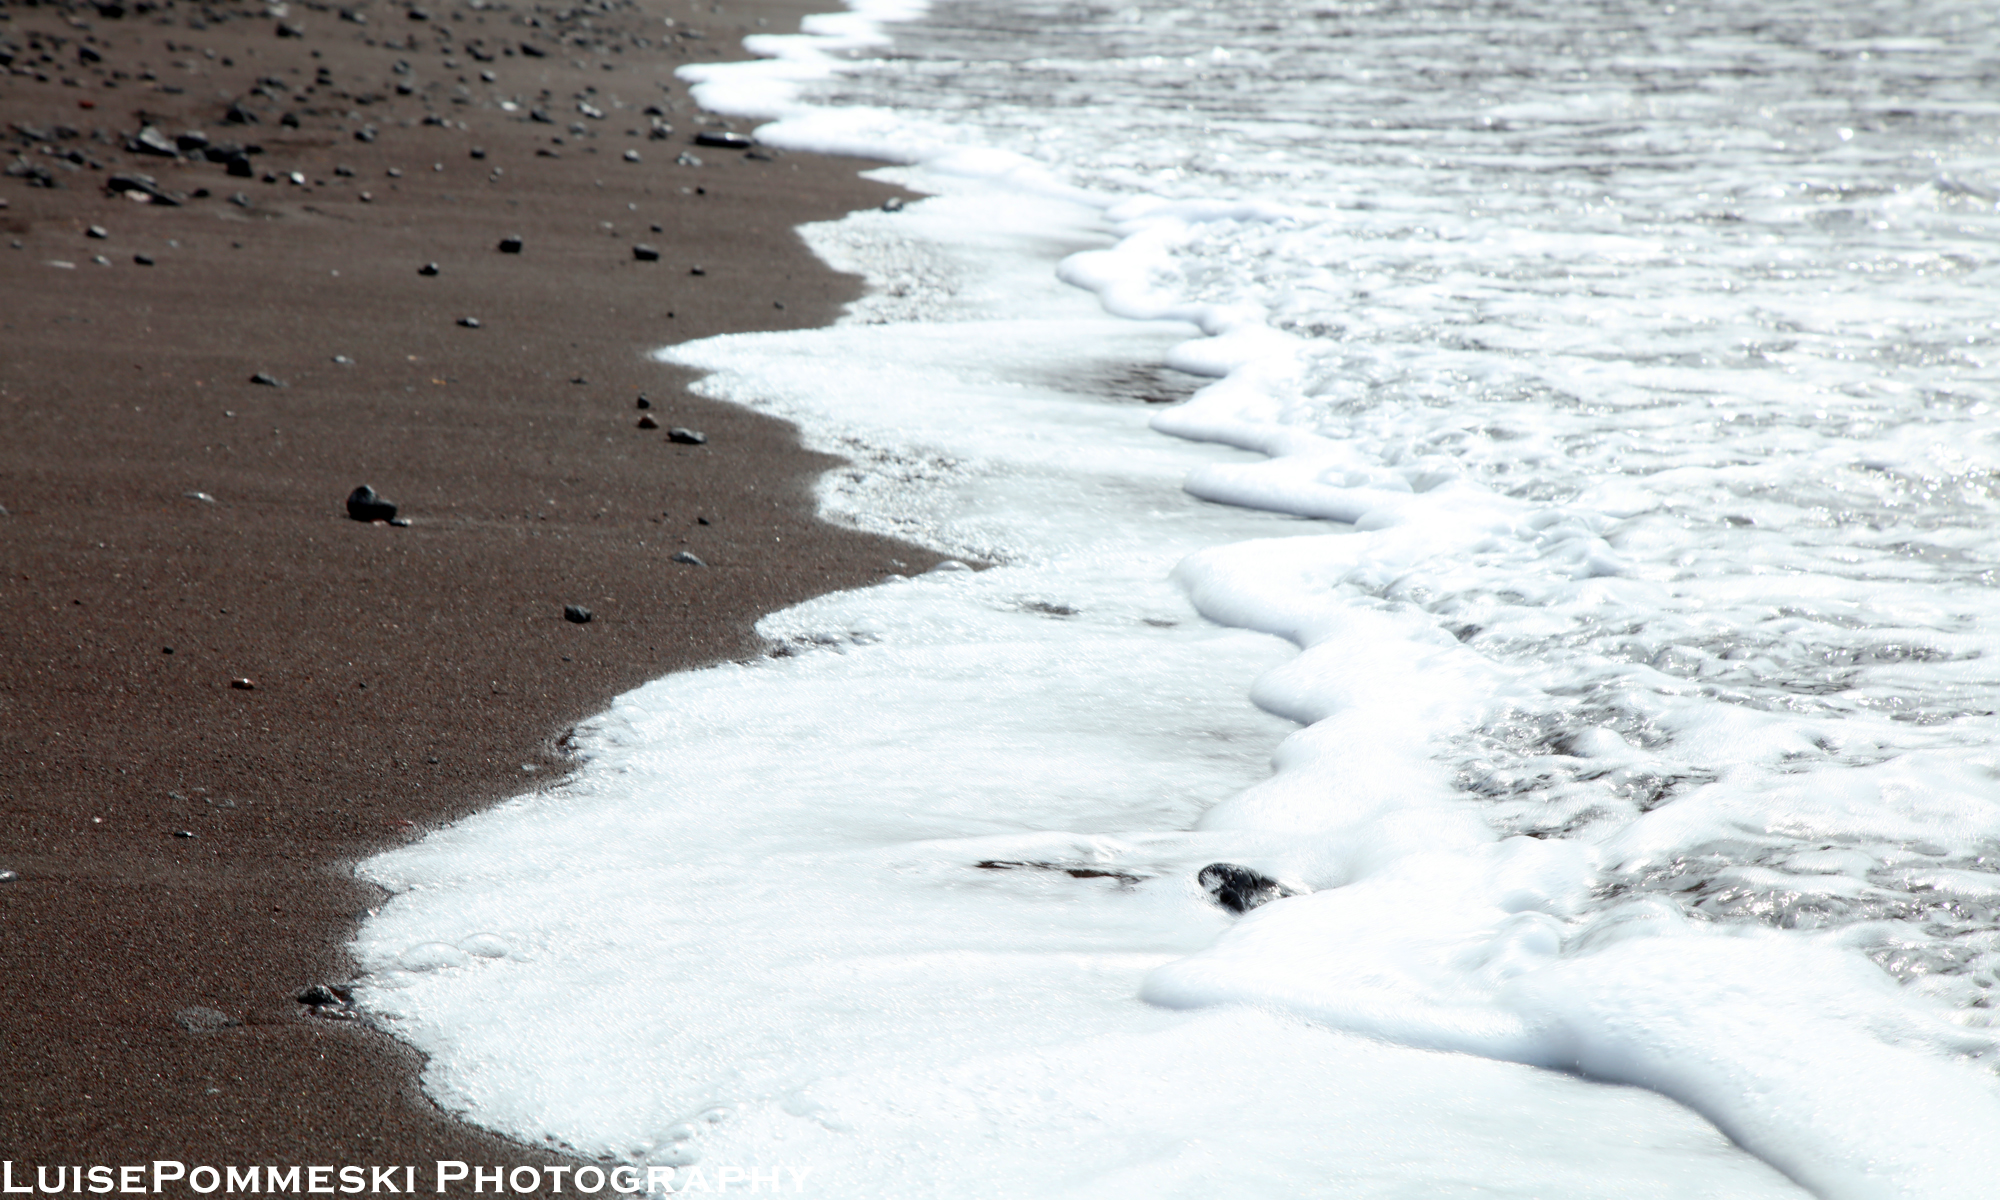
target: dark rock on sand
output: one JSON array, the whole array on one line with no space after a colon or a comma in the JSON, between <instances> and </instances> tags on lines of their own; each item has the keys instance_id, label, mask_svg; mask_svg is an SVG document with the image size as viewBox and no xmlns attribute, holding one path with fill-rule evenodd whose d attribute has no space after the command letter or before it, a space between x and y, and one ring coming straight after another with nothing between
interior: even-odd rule
<instances>
[{"instance_id":1,"label":"dark rock on sand","mask_svg":"<svg viewBox=\"0 0 2000 1200\"><path fill-rule=\"evenodd\" d=\"M517 235L511 235L502 239L498 244L498 249L501 253L514 254L520 254L524 246L523 239Z\"/></svg>"},{"instance_id":2,"label":"dark rock on sand","mask_svg":"<svg viewBox=\"0 0 2000 1200\"><path fill-rule=\"evenodd\" d=\"M275 377L265 372L257 372L250 377L250 382L256 385L274 387L282 387L287 386Z\"/></svg>"},{"instance_id":3,"label":"dark rock on sand","mask_svg":"<svg viewBox=\"0 0 2000 1200\"><path fill-rule=\"evenodd\" d=\"M682 427L673 427L668 430L667 440L672 443L692 445L701 445L706 443L707 438L704 433Z\"/></svg>"},{"instance_id":4,"label":"dark rock on sand","mask_svg":"<svg viewBox=\"0 0 2000 1200\"><path fill-rule=\"evenodd\" d=\"M0 883L10 883L18 880L18 873L12 870L0 870Z\"/></svg>"},{"instance_id":5,"label":"dark rock on sand","mask_svg":"<svg viewBox=\"0 0 2000 1200\"><path fill-rule=\"evenodd\" d=\"M126 150L131 153L176 158L180 156L179 148L174 141L168 138L155 127L148 124L126 143Z\"/></svg>"},{"instance_id":6,"label":"dark rock on sand","mask_svg":"<svg viewBox=\"0 0 2000 1200\"><path fill-rule=\"evenodd\" d=\"M642 394L635 399L635 408L641 410L646 410L651 408L651 403L648 397Z\"/></svg>"},{"instance_id":7,"label":"dark rock on sand","mask_svg":"<svg viewBox=\"0 0 2000 1200\"><path fill-rule=\"evenodd\" d=\"M243 107L240 102L233 102L223 116L224 123L246 125L260 123L261 118L254 112Z\"/></svg>"},{"instance_id":8,"label":"dark rock on sand","mask_svg":"<svg viewBox=\"0 0 2000 1200\"><path fill-rule=\"evenodd\" d=\"M175 139L175 144L180 151L187 154L193 154L204 150L210 145L210 140L204 132L191 130L177 135Z\"/></svg>"},{"instance_id":9,"label":"dark rock on sand","mask_svg":"<svg viewBox=\"0 0 2000 1200\"><path fill-rule=\"evenodd\" d=\"M151 266L155 265L155 260L150 256L143 254L135 254L132 259L136 265L147 266Z\"/></svg>"},{"instance_id":10,"label":"dark rock on sand","mask_svg":"<svg viewBox=\"0 0 2000 1200\"><path fill-rule=\"evenodd\" d=\"M636 423L636 427L643 430L654 430L659 428L659 423L653 416L648 414L640 416Z\"/></svg>"},{"instance_id":11,"label":"dark rock on sand","mask_svg":"<svg viewBox=\"0 0 2000 1200\"><path fill-rule=\"evenodd\" d=\"M438 264L434 262L429 262L418 268L418 273L422 276L430 277L440 275L440 268Z\"/></svg>"},{"instance_id":12,"label":"dark rock on sand","mask_svg":"<svg viewBox=\"0 0 2000 1200\"><path fill-rule=\"evenodd\" d=\"M563 614L566 621L577 624L589 623L593 618L593 613L588 608L573 604L568 604L564 606Z\"/></svg>"},{"instance_id":13,"label":"dark rock on sand","mask_svg":"<svg viewBox=\"0 0 2000 1200\"><path fill-rule=\"evenodd\" d=\"M207 1033L242 1025L241 1021L219 1010L204 1006L192 1006L176 1011L173 1019L185 1030L195 1033Z\"/></svg>"},{"instance_id":14,"label":"dark rock on sand","mask_svg":"<svg viewBox=\"0 0 2000 1200\"><path fill-rule=\"evenodd\" d=\"M321 1005L334 1005L344 1003L344 999L325 984L314 984L304 989L295 996L299 1003L316 1006Z\"/></svg>"},{"instance_id":15,"label":"dark rock on sand","mask_svg":"<svg viewBox=\"0 0 2000 1200\"><path fill-rule=\"evenodd\" d=\"M728 131L705 130L697 133L694 140L697 145L716 148L747 149L754 144L747 135Z\"/></svg>"},{"instance_id":16,"label":"dark rock on sand","mask_svg":"<svg viewBox=\"0 0 2000 1200\"><path fill-rule=\"evenodd\" d=\"M93 239L101 240L108 239L110 235L104 227L97 225L92 225L86 228L86 237Z\"/></svg>"},{"instance_id":17,"label":"dark rock on sand","mask_svg":"<svg viewBox=\"0 0 2000 1200\"><path fill-rule=\"evenodd\" d=\"M1203 868L1198 875L1198 883L1222 907L1232 912L1241 914L1276 899L1300 894L1293 889L1248 868L1231 863L1214 863Z\"/></svg>"},{"instance_id":18,"label":"dark rock on sand","mask_svg":"<svg viewBox=\"0 0 2000 1200\"><path fill-rule=\"evenodd\" d=\"M232 177L245 178L254 177L254 169L248 157L240 154L225 160L226 174Z\"/></svg>"},{"instance_id":19,"label":"dark rock on sand","mask_svg":"<svg viewBox=\"0 0 2000 1200\"><path fill-rule=\"evenodd\" d=\"M471 329L476 329L481 327L481 323L477 318L471 317L463 317L458 319L457 324L463 327Z\"/></svg>"},{"instance_id":20,"label":"dark rock on sand","mask_svg":"<svg viewBox=\"0 0 2000 1200\"><path fill-rule=\"evenodd\" d=\"M658 249L648 244L637 244L632 247L633 258L638 261L654 262L660 260L660 253Z\"/></svg>"},{"instance_id":21,"label":"dark rock on sand","mask_svg":"<svg viewBox=\"0 0 2000 1200\"><path fill-rule=\"evenodd\" d=\"M135 192L146 196L150 202L167 206L179 206L180 200L166 191L151 177L146 175L121 173L111 176L107 181L105 187L107 193L116 194Z\"/></svg>"},{"instance_id":22,"label":"dark rock on sand","mask_svg":"<svg viewBox=\"0 0 2000 1200\"><path fill-rule=\"evenodd\" d=\"M359 521L390 520L396 517L397 506L381 497L371 486L363 485L354 489L346 499L346 509L350 518Z\"/></svg>"}]
</instances>

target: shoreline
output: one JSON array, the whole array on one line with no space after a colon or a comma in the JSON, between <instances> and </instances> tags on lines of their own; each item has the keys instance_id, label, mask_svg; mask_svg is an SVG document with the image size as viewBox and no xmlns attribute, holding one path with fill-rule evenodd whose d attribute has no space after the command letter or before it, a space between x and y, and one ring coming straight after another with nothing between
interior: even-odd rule
<instances>
[{"instance_id":1,"label":"shoreline","mask_svg":"<svg viewBox=\"0 0 2000 1200\"><path fill-rule=\"evenodd\" d=\"M693 6L595 12L583 27L548 8L356 6L268 15L11 7L0 38L18 48L0 91L20 171L0 182L0 292L33 299L0 310L0 408L13 435L0 455L8 635L0 640L0 868L19 877L0 885L0 1156L23 1163L565 1163L559 1150L520 1146L443 1113L421 1091L419 1056L386 1033L297 1001L302 990L347 979L346 943L377 892L352 875L357 861L560 775L563 730L645 680L760 651L751 623L773 609L936 560L919 548L819 523L810 485L837 460L802 450L790 425L690 394L690 376L646 357L658 345L721 333L825 325L860 288L817 262L793 229L895 196L850 159L694 147L703 118L670 72L683 62L740 58L739 35L783 30L826 5L767 2L696 14ZM248 168L125 150L144 126L261 146ZM341 500L362 483L400 505L407 529L347 520ZM138 203L103 190L111 176L143 174L181 204ZM675 425L703 431L704 445L668 442Z\"/></svg>"}]
</instances>

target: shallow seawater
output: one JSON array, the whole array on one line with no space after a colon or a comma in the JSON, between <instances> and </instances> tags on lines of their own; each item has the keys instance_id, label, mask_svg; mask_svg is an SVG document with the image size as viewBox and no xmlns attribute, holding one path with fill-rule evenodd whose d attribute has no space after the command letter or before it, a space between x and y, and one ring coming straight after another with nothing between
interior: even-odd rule
<instances>
[{"instance_id":1,"label":"shallow seawater","mask_svg":"<svg viewBox=\"0 0 2000 1200\"><path fill-rule=\"evenodd\" d=\"M873 292L835 329L676 346L715 394L782 414L855 464L821 483L828 517L918 540L984 565L818 600L764 621L778 657L648 684L587 729L578 778L368 865L399 897L361 933L372 1007L434 1056L428 1084L444 1103L511 1134L647 1164L813 1156L834 1195L996 1194L1007 1185L1261 1195L1784 1195L1981 1196L2000 1166L1993 993L2000 980L1999 366L1995 365L2000 13L1974 4L1819 5L1006 3L885 6L758 46L773 62L703 76L707 104L776 118L771 142L897 156L923 203L807 230L823 258L869 277ZM1233 918L1193 881L1209 861L1239 861L1302 893ZM479 934L511 948L473 963L419 950Z\"/></svg>"}]
</instances>

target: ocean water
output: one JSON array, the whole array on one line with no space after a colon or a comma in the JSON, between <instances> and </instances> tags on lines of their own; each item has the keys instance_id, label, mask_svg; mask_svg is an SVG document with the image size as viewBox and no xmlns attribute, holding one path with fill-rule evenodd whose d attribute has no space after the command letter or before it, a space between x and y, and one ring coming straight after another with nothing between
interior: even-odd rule
<instances>
[{"instance_id":1,"label":"ocean water","mask_svg":"<svg viewBox=\"0 0 2000 1200\"><path fill-rule=\"evenodd\" d=\"M367 1008L432 1056L425 1085L441 1104L512 1136L663 1170L682 1191L783 1162L821 1195L1662 1196L1977 1197L2000 1188L2000 725L2000 364L2000 10L1945 0L1870 4L1036 3L877 2L751 43L761 62L686 71L705 106L762 120L767 143L877 155L927 200L802 231L824 259L868 277L871 294L830 330L708 339L660 354L710 371L706 391L785 416L852 462L820 485L827 518L914 539L975 563L816 600L763 620L770 656L650 683L583 728L573 777L364 865L395 896L359 933ZM1238 916L1197 882L1214 861L1247 866L1291 893Z\"/></svg>"}]
</instances>

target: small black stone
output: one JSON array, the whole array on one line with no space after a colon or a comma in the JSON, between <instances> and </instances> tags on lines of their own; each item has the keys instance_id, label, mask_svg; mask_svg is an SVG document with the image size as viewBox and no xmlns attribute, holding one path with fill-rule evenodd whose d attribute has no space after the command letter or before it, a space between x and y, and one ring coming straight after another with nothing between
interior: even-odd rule
<instances>
[{"instance_id":1,"label":"small black stone","mask_svg":"<svg viewBox=\"0 0 2000 1200\"><path fill-rule=\"evenodd\" d=\"M707 438L704 433L681 427L670 427L667 436L667 440L672 443L692 445L701 445L706 443Z\"/></svg>"},{"instance_id":2,"label":"small black stone","mask_svg":"<svg viewBox=\"0 0 2000 1200\"><path fill-rule=\"evenodd\" d=\"M659 428L658 421L650 414L642 414L636 423L636 427L643 430L653 430Z\"/></svg>"},{"instance_id":3,"label":"small black stone","mask_svg":"<svg viewBox=\"0 0 2000 1200\"><path fill-rule=\"evenodd\" d=\"M296 995L296 999L299 1003L309 1005L334 1005L342 1003L342 999L324 984L315 984L304 989Z\"/></svg>"},{"instance_id":4,"label":"small black stone","mask_svg":"<svg viewBox=\"0 0 2000 1200\"><path fill-rule=\"evenodd\" d=\"M425 264L418 269L419 274L426 277L437 276L440 272L440 268L438 264L434 262L430 262Z\"/></svg>"},{"instance_id":5,"label":"small black stone","mask_svg":"<svg viewBox=\"0 0 2000 1200\"><path fill-rule=\"evenodd\" d=\"M673 562L699 567L705 567L706 563L698 557L688 551L677 551L671 558Z\"/></svg>"},{"instance_id":6,"label":"small black stone","mask_svg":"<svg viewBox=\"0 0 2000 1200\"><path fill-rule=\"evenodd\" d=\"M636 244L631 248L634 260L651 262L660 260L660 253L658 249L648 244Z\"/></svg>"},{"instance_id":7,"label":"small black stone","mask_svg":"<svg viewBox=\"0 0 2000 1200\"><path fill-rule=\"evenodd\" d=\"M510 254L520 254L523 249L523 239L517 235L511 235L502 239L497 245L500 252Z\"/></svg>"},{"instance_id":8,"label":"small black stone","mask_svg":"<svg viewBox=\"0 0 2000 1200\"><path fill-rule=\"evenodd\" d=\"M365 126L354 131L353 136L354 140L365 143L373 143L377 137L377 130L371 126Z\"/></svg>"},{"instance_id":9,"label":"small black stone","mask_svg":"<svg viewBox=\"0 0 2000 1200\"><path fill-rule=\"evenodd\" d=\"M1215 863L1202 868L1197 877L1198 884L1222 907L1232 912L1241 914L1276 899L1296 895L1296 891L1248 868L1228 863Z\"/></svg>"},{"instance_id":10,"label":"small black stone","mask_svg":"<svg viewBox=\"0 0 2000 1200\"><path fill-rule=\"evenodd\" d=\"M239 155L225 160L226 174L231 177L246 178L254 177L255 172L248 156Z\"/></svg>"},{"instance_id":11,"label":"small black stone","mask_svg":"<svg viewBox=\"0 0 2000 1200\"><path fill-rule=\"evenodd\" d=\"M279 22L276 27L276 36L280 38L302 38L306 35L302 28L294 24L283 22Z\"/></svg>"},{"instance_id":12,"label":"small black stone","mask_svg":"<svg viewBox=\"0 0 2000 1200\"><path fill-rule=\"evenodd\" d=\"M135 173L113 174L107 181L105 187L107 194L120 194L135 192L144 195L153 203L168 207L178 206L180 202L178 198L162 189L155 179L149 176Z\"/></svg>"},{"instance_id":13,"label":"small black stone","mask_svg":"<svg viewBox=\"0 0 2000 1200\"><path fill-rule=\"evenodd\" d=\"M86 237L99 240L108 239L109 235L107 230L104 227L96 225L90 225L86 231Z\"/></svg>"},{"instance_id":14,"label":"small black stone","mask_svg":"<svg viewBox=\"0 0 2000 1200\"><path fill-rule=\"evenodd\" d=\"M752 141L747 135L726 131L705 130L697 133L694 140L697 145L708 147L738 149L748 149L753 145Z\"/></svg>"},{"instance_id":15,"label":"small black stone","mask_svg":"<svg viewBox=\"0 0 2000 1200\"><path fill-rule=\"evenodd\" d=\"M134 254L133 259L135 264L143 266L155 266L154 259L147 255L143 254Z\"/></svg>"},{"instance_id":16,"label":"small black stone","mask_svg":"<svg viewBox=\"0 0 2000 1200\"><path fill-rule=\"evenodd\" d=\"M641 394L637 398L635 402L635 407L640 410L646 410L651 408L651 402L645 395Z\"/></svg>"},{"instance_id":17,"label":"small black stone","mask_svg":"<svg viewBox=\"0 0 2000 1200\"><path fill-rule=\"evenodd\" d=\"M350 519L366 522L378 520L388 521L396 517L398 507L379 496L371 486L363 485L354 489L346 499L346 509Z\"/></svg>"},{"instance_id":18,"label":"small black stone","mask_svg":"<svg viewBox=\"0 0 2000 1200\"><path fill-rule=\"evenodd\" d=\"M188 839L195 839L197 836L194 832L186 830L176 831L173 836L177 838Z\"/></svg>"},{"instance_id":19,"label":"small black stone","mask_svg":"<svg viewBox=\"0 0 2000 1200\"><path fill-rule=\"evenodd\" d=\"M573 604L564 605L563 615L566 621L577 624L589 623L593 618L593 612L585 607Z\"/></svg>"},{"instance_id":20,"label":"small black stone","mask_svg":"<svg viewBox=\"0 0 2000 1200\"><path fill-rule=\"evenodd\" d=\"M265 372L259 372L252 375L249 381L256 385L274 387L285 387L281 381Z\"/></svg>"},{"instance_id":21,"label":"small black stone","mask_svg":"<svg viewBox=\"0 0 2000 1200\"><path fill-rule=\"evenodd\" d=\"M245 125L259 123L260 119L257 114L243 107L240 102L233 102L225 112L223 120L228 124L241 124Z\"/></svg>"},{"instance_id":22,"label":"small black stone","mask_svg":"<svg viewBox=\"0 0 2000 1200\"><path fill-rule=\"evenodd\" d=\"M185 153L192 154L206 149L210 140L204 132L189 130L176 136L175 141L178 149Z\"/></svg>"},{"instance_id":23,"label":"small black stone","mask_svg":"<svg viewBox=\"0 0 2000 1200\"><path fill-rule=\"evenodd\" d=\"M469 317L463 317L458 319L457 324L463 327L471 329L476 329L481 327L481 323L477 318Z\"/></svg>"},{"instance_id":24,"label":"small black stone","mask_svg":"<svg viewBox=\"0 0 2000 1200\"><path fill-rule=\"evenodd\" d=\"M689 274L693 276L705 276L707 272L704 266L696 265L690 268Z\"/></svg>"}]
</instances>

